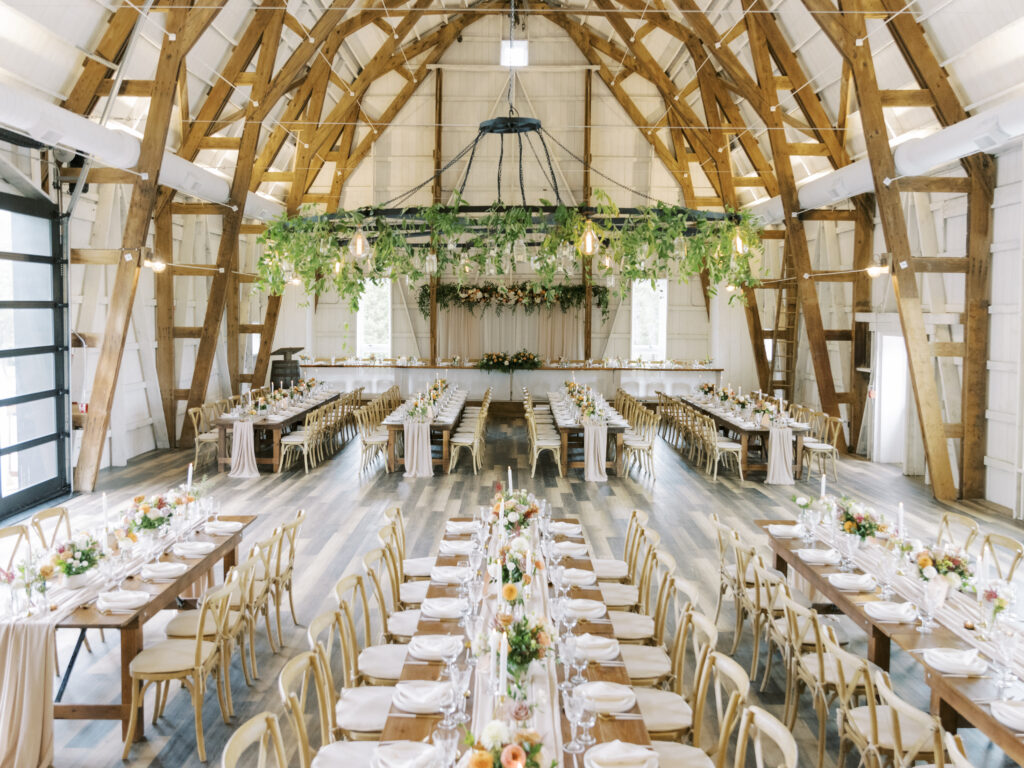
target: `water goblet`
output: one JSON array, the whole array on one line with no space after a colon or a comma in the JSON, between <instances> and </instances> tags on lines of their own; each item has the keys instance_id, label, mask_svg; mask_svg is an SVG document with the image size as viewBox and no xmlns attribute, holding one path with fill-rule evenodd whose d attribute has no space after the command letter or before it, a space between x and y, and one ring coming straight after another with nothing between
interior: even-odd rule
<instances>
[{"instance_id":1,"label":"water goblet","mask_svg":"<svg viewBox=\"0 0 1024 768\"><path fill-rule=\"evenodd\" d=\"M891 599L894 593L892 584L899 562L896 554L887 550L883 550L879 563L879 575L882 583L882 587L880 595L881 599L886 600Z\"/></svg>"},{"instance_id":2,"label":"water goblet","mask_svg":"<svg viewBox=\"0 0 1024 768\"><path fill-rule=\"evenodd\" d=\"M565 616L565 604L563 600L559 599L553 599L550 604L550 615L555 624L556 633L558 632Z\"/></svg>"},{"instance_id":3,"label":"water goblet","mask_svg":"<svg viewBox=\"0 0 1024 768\"><path fill-rule=\"evenodd\" d=\"M813 515L810 509L801 509L799 517L799 521L801 529L801 535L805 546L809 546L814 543L815 536L814 532Z\"/></svg>"},{"instance_id":4,"label":"water goblet","mask_svg":"<svg viewBox=\"0 0 1024 768\"><path fill-rule=\"evenodd\" d=\"M576 649L576 638L572 635L568 635L559 642L559 656L564 668L563 679L558 685L559 690L565 692L572 689L573 685L570 680L572 673L572 664Z\"/></svg>"},{"instance_id":5,"label":"water goblet","mask_svg":"<svg viewBox=\"0 0 1024 768\"><path fill-rule=\"evenodd\" d=\"M580 741L585 747L594 744L596 740L594 736L590 734L590 729L596 724L597 712L595 705L592 699L577 690L573 695L582 700L581 705L581 718L580 722L583 728L583 732L580 737Z\"/></svg>"},{"instance_id":6,"label":"water goblet","mask_svg":"<svg viewBox=\"0 0 1024 768\"><path fill-rule=\"evenodd\" d=\"M460 724L469 722L471 718L465 711L470 680L472 672L472 666L468 661L464 661L457 664L453 667L453 675L452 684L456 692L457 702L457 711L453 718L456 723Z\"/></svg>"},{"instance_id":7,"label":"water goblet","mask_svg":"<svg viewBox=\"0 0 1024 768\"><path fill-rule=\"evenodd\" d=\"M585 745L577 738L578 731L583 715L582 707L583 705L583 697L578 697L569 693L563 692L564 711L571 725L572 739L563 746L564 751L571 754L579 754L585 750Z\"/></svg>"},{"instance_id":8,"label":"water goblet","mask_svg":"<svg viewBox=\"0 0 1024 768\"><path fill-rule=\"evenodd\" d=\"M1015 682L1013 667L1020 638L1020 628L1004 615L1000 615L996 619L993 636L996 660L999 666L997 685L1001 693Z\"/></svg>"},{"instance_id":9,"label":"water goblet","mask_svg":"<svg viewBox=\"0 0 1024 768\"><path fill-rule=\"evenodd\" d=\"M467 588L468 599L471 617L476 617L479 611L483 592L483 581L477 577L470 581Z\"/></svg>"},{"instance_id":10,"label":"water goblet","mask_svg":"<svg viewBox=\"0 0 1024 768\"><path fill-rule=\"evenodd\" d=\"M440 710L444 717L440 725L445 728L449 728L454 729L455 723L453 716L457 706L457 694L453 683L449 683L444 686L441 695Z\"/></svg>"},{"instance_id":11,"label":"water goblet","mask_svg":"<svg viewBox=\"0 0 1024 768\"><path fill-rule=\"evenodd\" d=\"M580 685L587 682L587 678L583 675L588 666L589 661L586 655L581 649L577 647L573 656L572 665L574 672L570 682L574 685Z\"/></svg>"},{"instance_id":12,"label":"water goblet","mask_svg":"<svg viewBox=\"0 0 1024 768\"><path fill-rule=\"evenodd\" d=\"M469 566L472 572L472 577L475 578L478 576L480 569L483 563L484 553L482 548L474 548L469 555Z\"/></svg>"},{"instance_id":13,"label":"water goblet","mask_svg":"<svg viewBox=\"0 0 1024 768\"><path fill-rule=\"evenodd\" d=\"M446 665L446 675L448 679L452 679L452 675L456 661L460 655L462 650L461 644L457 645L452 643L450 647L445 649L443 659Z\"/></svg>"},{"instance_id":14,"label":"water goblet","mask_svg":"<svg viewBox=\"0 0 1024 768\"><path fill-rule=\"evenodd\" d=\"M859 537L855 534L844 533L840 533L839 537L841 558L840 569L843 572L851 572L855 570L855 566L852 559L853 553L856 550Z\"/></svg>"},{"instance_id":15,"label":"water goblet","mask_svg":"<svg viewBox=\"0 0 1024 768\"><path fill-rule=\"evenodd\" d=\"M930 634L935 624L934 617L935 613L941 606L944 601L945 593L933 582L925 582L922 597L918 609L919 617L921 621L921 626L916 630L922 634Z\"/></svg>"}]
</instances>

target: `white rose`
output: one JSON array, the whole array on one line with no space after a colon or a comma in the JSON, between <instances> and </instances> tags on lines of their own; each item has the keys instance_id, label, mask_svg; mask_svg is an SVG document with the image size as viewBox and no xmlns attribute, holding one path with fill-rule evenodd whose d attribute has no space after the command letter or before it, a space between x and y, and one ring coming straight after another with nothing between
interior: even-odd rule
<instances>
[{"instance_id":1,"label":"white rose","mask_svg":"<svg viewBox=\"0 0 1024 768\"><path fill-rule=\"evenodd\" d=\"M934 579L938 574L937 570L932 566L928 566L922 570L922 574L925 579L930 580Z\"/></svg>"},{"instance_id":2,"label":"white rose","mask_svg":"<svg viewBox=\"0 0 1024 768\"><path fill-rule=\"evenodd\" d=\"M501 575L501 566L498 562L493 562L488 564L487 571L492 580L496 580L500 579Z\"/></svg>"},{"instance_id":3,"label":"white rose","mask_svg":"<svg viewBox=\"0 0 1024 768\"><path fill-rule=\"evenodd\" d=\"M795 502L798 506L803 507L807 506L809 502L808 497L801 496L796 498Z\"/></svg>"},{"instance_id":4,"label":"white rose","mask_svg":"<svg viewBox=\"0 0 1024 768\"><path fill-rule=\"evenodd\" d=\"M507 514L507 519L511 524L515 524L520 520L520 516L518 512L512 511Z\"/></svg>"},{"instance_id":5,"label":"white rose","mask_svg":"<svg viewBox=\"0 0 1024 768\"><path fill-rule=\"evenodd\" d=\"M486 750L490 750L501 747L508 743L511 739L511 734L510 730L506 724L499 720L492 720L483 730L480 736L480 741Z\"/></svg>"},{"instance_id":6,"label":"white rose","mask_svg":"<svg viewBox=\"0 0 1024 768\"><path fill-rule=\"evenodd\" d=\"M951 588L958 588L961 584L961 579L959 575L953 572L949 572L944 575Z\"/></svg>"},{"instance_id":7,"label":"white rose","mask_svg":"<svg viewBox=\"0 0 1024 768\"><path fill-rule=\"evenodd\" d=\"M518 536L510 542L510 550L517 553L526 553L530 548L530 544L526 537L522 536Z\"/></svg>"}]
</instances>

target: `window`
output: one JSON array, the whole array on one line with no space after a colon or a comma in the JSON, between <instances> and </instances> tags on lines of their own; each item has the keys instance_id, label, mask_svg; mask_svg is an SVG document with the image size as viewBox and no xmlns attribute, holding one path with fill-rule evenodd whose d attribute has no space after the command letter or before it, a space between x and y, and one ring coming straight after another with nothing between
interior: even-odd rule
<instances>
[{"instance_id":1,"label":"window","mask_svg":"<svg viewBox=\"0 0 1024 768\"><path fill-rule=\"evenodd\" d=\"M391 281L367 282L361 299L357 316L357 356L362 357L376 355L386 358L391 356Z\"/></svg>"},{"instance_id":2,"label":"window","mask_svg":"<svg viewBox=\"0 0 1024 768\"><path fill-rule=\"evenodd\" d=\"M56 209L51 204L0 194L0 518L68 491L68 408L65 286Z\"/></svg>"},{"instance_id":3,"label":"window","mask_svg":"<svg viewBox=\"0 0 1024 768\"><path fill-rule=\"evenodd\" d=\"M653 287L651 281L634 281L632 291L631 354L631 359L656 360L666 360L667 342L667 279L654 281Z\"/></svg>"}]
</instances>

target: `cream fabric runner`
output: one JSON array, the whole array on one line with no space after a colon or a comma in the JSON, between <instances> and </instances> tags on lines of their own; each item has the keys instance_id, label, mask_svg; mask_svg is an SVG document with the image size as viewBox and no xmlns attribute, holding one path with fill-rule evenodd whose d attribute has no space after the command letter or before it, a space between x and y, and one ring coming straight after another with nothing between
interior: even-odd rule
<instances>
[{"instance_id":1,"label":"cream fabric runner","mask_svg":"<svg viewBox=\"0 0 1024 768\"><path fill-rule=\"evenodd\" d=\"M7 768L44 768L52 764L54 756L53 715L53 683L55 674L54 645L55 627L48 617L41 619L0 623L0 755L0 766Z\"/></svg>"},{"instance_id":2,"label":"cream fabric runner","mask_svg":"<svg viewBox=\"0 0 1024 768\"><path fill-rule=\"evenodd\" d=\"M433 477L433 470L430 442L430 422L406 419L404 423L405 469L404 477Z\"/></svg>"},{"instance_id":3,"label":"cream fabric runner","mask_svg":"<svg viewBox=\"0 0 1024 768\"><path fill-rule=\"evenodd\" d=\"M793 434L789 427L770 427L768 450L768 466L765 484L794 485L793 468Z\"/></svg>"},{"instance_id":4,"label":"cream fabric runner","mask_svg":"<svg viewBox=\"0 0 1024 768\"><path fill-rule=\"evenodd\" d=\"M594 424L584 423L583 427L584 437L584 479L588 482L607 482L606 462L607 440L607 424Z\"/></svg>"},{"instance_id":5,"label":"cream fabric runner","mask_svg":"<svg viewBox=\"0 0 1024 768\"><path fill-rule=\"evenodd\" d=\"M247 419L240 419L233 424L233 435L230 478L251 478L258 477L259 473L255 458L254 443L254 430L252 421Z\"/></svg>"}]
</instances>

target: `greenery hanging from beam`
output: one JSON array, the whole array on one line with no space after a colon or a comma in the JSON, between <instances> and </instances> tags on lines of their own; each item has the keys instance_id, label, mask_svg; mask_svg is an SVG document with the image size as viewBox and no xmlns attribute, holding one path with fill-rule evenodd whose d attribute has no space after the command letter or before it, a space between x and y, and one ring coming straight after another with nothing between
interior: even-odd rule
<instances>
[{"instance_id":1,"label":"greenery hanging from beam","mask_svg":"<svg viewBox=\"0 0 1024 768\"><path fill-rule=\"evenodd\" d=\"M553 285L547 288L537 286L529 282L512 283L507 285L493 282L485 282L480 284L439 283L436 292L437 306L442 309L464 306L473 315L477 309L493 307L499 316L504 309L514 309L522 307L528 315L540 308L557 308L563 312L584 308L586 287L578 283ZM600 308L606 320L609 313L609 290L603 286L592 286L593 303ZM420 287L417 297L417 306L425 318L430 316L430 284L425 284Z\"/></svg>"},{"instance_id":2,"label":"greenery hanging from beam","mask_svg":"<svg viewBox=\"0 0 1024 768\"><path fill-rule=\"evenodd\" d=\"M543 206L467 206L457 195L455 204L399 209L366 208L319 216L307 209L300 216L278 218L259 238L266 247L258 266L257 288L280 296L288 284L301 285L307 294L320 296L332 289L356 311L366 282L404 278L407 284L450 274L458 287L480 276L530 275L529 285L533 291L563 291L581 276L584 262L594 259L594 279L624 298L634 281L673 278L684 282L706 271L710 290L722 283L741 288L759 285L752 266L762 254L759 230L747 212L707 213L663 204L620 211L604 193L594 192L600 204L592 209L553 206L542 200ZM742 298L743 291L734 291L729 299Z\"/></svg>"}]
</instances>

